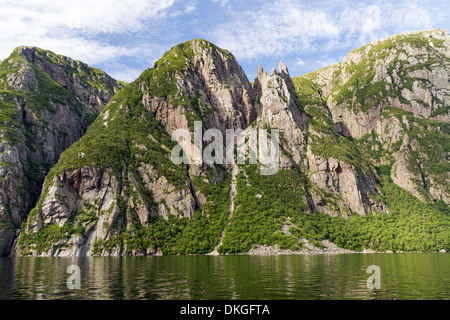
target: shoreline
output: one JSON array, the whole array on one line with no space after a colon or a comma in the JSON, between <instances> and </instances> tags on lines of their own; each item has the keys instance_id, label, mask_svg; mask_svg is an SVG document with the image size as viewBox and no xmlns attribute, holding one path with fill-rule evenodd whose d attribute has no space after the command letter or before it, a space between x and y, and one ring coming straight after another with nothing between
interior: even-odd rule
<instances>
[{"instance_id":1,"label":"shoreline","mask_svg":"<svg viewBox=\"0 0 450 320\"><path fill-rule=\"evenodd\" d=\"M230 254L232 253L219 254L216 250L210 253L204 254L169 255L165 255L160 252L153 254L144 254L120 255L116 254L106 255L87 255L83 256L69 255L58 255L54 256L48 255L38 255L16 256L2 257L5 258L81 258L104 257L113 257L117 258L122 257L165 257L198 256L226 257L227 256L289 256L312 255L339 255L362 254L439 254L450 253L444 250L431 252L415 252L401 251L397 252L389 251L376 251L369 249L365 249L362 251L354 251L340 248L333 243L327 240L323 240L322 243L325 248L323 249L318 248L309 243L306 239L302 240L304 247L302 250L294 251L287 249L280 249L278 245L272 246L258 246L245 253Z\"/></svg>"},{"instance_id":2,"label":"shoreline","mask_svg":"<svg viewBox=\"0 0 450 320\"><path fill-rule=\"evenodd\" d=\"M56 259L61 258L67 259L80 258L134 258L132 257L141 258L150 258L173 257L225 257L238 256L261 257L288 256L317 256L322 255L326 256L349 255L373 255L388 254L392 255L405 254L447 254L450 252L383 252L369 251L340 253L334 252L304 252L300 251L296 252L281 252L261 254L250 253L228 254L201 254L179 255L121 255L99 256L98 255L86 256L18 256L0 257L0 260L5 259L21 259L44 258Z\"/></svg>"}]
</instances>

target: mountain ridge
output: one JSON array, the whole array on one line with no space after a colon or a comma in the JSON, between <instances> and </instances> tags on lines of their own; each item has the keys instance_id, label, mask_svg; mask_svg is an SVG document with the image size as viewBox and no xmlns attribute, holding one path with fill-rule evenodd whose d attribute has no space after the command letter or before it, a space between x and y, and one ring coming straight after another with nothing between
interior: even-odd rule
<instances>
[{"instance_id":1,"label":"mountain ridge","mask_svg":"<svg viewBox=\"0 0 450 320\"><path fill-rule=\"evenodd\" d=\"M449 75L449 37L447 31L440 29L411 32L378 40L361 48L351 51L342 62L296 79L314 79L316 85L321 87L334 121L335 130L347 137L358 139L368 139L372 131L376 136L370 143L372 148L380 148L389 140L391 146L386 149L398 149L400 131L404 133L403 137L408 137L396 154L385 157L377 155L379 165L394 161L393 177L396 183L423 200L441 200L449 204L448 193L448 163L446 159L448 147L444 141L448 139L448 125L450 118L448 109L450 93ZM434 136L436 151L426 150L427 140L411 134L413 124L417 127L421 135L425 135L429 128L436 127L438 132L447 127L446 131ZM355 104L359 96L358 91L374 92L366 101L371 101L369 108ZM368 70L357 90L352 89L361 78L355 70ZM423 153L433 157L433 161L419 156L410 157L408 153ZM342 95L352 95L353 100L342 100ZM433 189L427 188L426 184L433 185ZM387 121L377 121L383 117ZM365 112L359 112L361 106ZM375 157L368 157L376 162ZM421 182L411 182L418 179ZM411 143L412 149L408 150Z\"/></svg>"},{"instance_id":2,"label":"mountain ridge","mask_svg":"<svg viewBox=\"0 0 450 320\"><path fill-rule=\"evenodd\" d=\"M0 91L1 119L0 130L2 134L0 161L1 173L0 219L2 226L0 233L0 255L8 254L9 248L16 237L16 232L39 196L41 185L49 168L57 162L60 153L74 142L80 138L91 122L93 122L103 105L121 85L100 70L91 68L84 64L36 47L17 47L9 57L1 62L0 69Z\"/></svg>"},{"instance_id":3,"label":"mountain ridge","mask_svg":"<svg viewBox=\"0 0 450 320\"><path fill-rule=\"evenodd\" d=\"M274 246L290 252L308 252L305 242L322 249L333 243L346 250L423 251L449 249L449 221L445 214L445 197L439 198L440 203L427 204L411 198L409 193L398 188L398 162L411 154L401 150L386 161L369 153L376 149L366 141L374 134L350 134L354 117L347 105L353 106L354 100L340 99L342 95L358 96L344 80L352 79L375 86L387 78L378 70L367 83L354 67L342 70L340 76L336 71L342 63L293 79L283 63L269 75L260 67L253 87L231 53L199 38L173 47L150 69L145 70L138 79L116 94L81 139L65 151L46 179L40 199L23 226L15 254L55 256L189 254L226 253L230 254L243 253ZM169 135L177 129L193 130L193 121L201 121L205 129L216 128L225 133L227 129L251 130L280 127L282 153L279 173L266 177L258 176L255 165L241 165L231 174L230 169L219 165L174 165L170 160L170 151L174 144ZM343 81L343 90L326 84L326 79L335 76ZM365 100L377 110L383 101L369 95ZM398 120L395 114L378 123L387 127ZM429 47L429 39L419 34L416 45ZM396 50L395 44L378 51L388 55ZM438 92L447 85L438 81L431 89ZM410 137L405 131L397 130L393 136ZM413 203L420 213L406 207L406 202ZM431 64L419 63L417 70L427 69ZM365 115L364 104L354 104L363 111L355 114ZM425 221L419 222L418 215L427 212ZM403 180L411 180L407 173L401 173ZM398 238L392 235L396 227L399 231ZM426 103L415 101L422 109ZM390 194L397 194L397 199L390 199ZM447 104L443 98L438 104Z\"/></svg>"}]
</instances>

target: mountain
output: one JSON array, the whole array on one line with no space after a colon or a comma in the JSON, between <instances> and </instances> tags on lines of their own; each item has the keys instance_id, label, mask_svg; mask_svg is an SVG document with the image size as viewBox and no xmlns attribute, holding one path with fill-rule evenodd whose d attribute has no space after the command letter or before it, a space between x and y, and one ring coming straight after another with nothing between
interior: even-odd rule
<instances>
[{"instance_id":1,"label":"mountain","mask_svg":"<svg viewBox=\"0 0 450 320\"><path fill-rule=\"evenodd\" d=\"M342 62L296 79L295 78L299 95L314 93L309 99L314 108L324 105L329 113L328 120L332 121L334 131L346 137L354 140L366 159L377 165L386 165L392 167L392 178L395 183L425 201L443 201L449 205L449 178L450 166L448 160L449 145L450 99L450 40L446 31L438 29L426 31L407 33L379 40L349 53ZM317 142L323 145L323 141Z\"/></svg>"},{"instance_id":2,"label":"mountain","mask_svg":"<svg viewBox=\"0 0 450 320\"><path fill-rule=\"evenodd\" d=\"M104 108L83 137L62 153L59 160L46 177L41 196L22 227L15 255L54 256L193 254L243 253L342 252L369 250L390 251L433 251L450 249L450 215L448 207L448 183L443 182L448 171L448 160L443 156L448 150L448 105L447 100L449 35L441 29L401 35L381 40L350 53L342 63L292 80L284 63L269 74L260 67L253 86L232 54L204 40L197 39L175 46L135 81L118 92ZM279 169L269 175L262 174L265 164L224 164L204 163L176 164L170 158L179 141L187 158L195 158L196 147L208 148L207 139L196 144L199 133L206 135L216 128L215 137L225 137L230 129L241 130L249 137L266 128L273 142L278 138L272 129L279 129L280 153ZM426 184L418 191L407 186L416 182L413 169L401 165L407 161L416 163ZM190 136L185 140L172 141L171 136L181 129L188 130ZM228 144L218 141L213 157L219 157Z\"/></svg>"},{"instance_id":3,"label":"mountain","mask_svg":"<svg viewBox=\"0 0 450 320\"><path fill-rule=\"evenodd\" d=\"M1 134L0 155L0 256L7 255L18 230L39 197L43 181L50 168L57 162L60 154L84 134L89 124L93 122L106 103L123 85L114 80L101 70L88 67L86 64L35 47L19 47L6 59L0 63L0 130Z\"/></svg>"}]
</instances>

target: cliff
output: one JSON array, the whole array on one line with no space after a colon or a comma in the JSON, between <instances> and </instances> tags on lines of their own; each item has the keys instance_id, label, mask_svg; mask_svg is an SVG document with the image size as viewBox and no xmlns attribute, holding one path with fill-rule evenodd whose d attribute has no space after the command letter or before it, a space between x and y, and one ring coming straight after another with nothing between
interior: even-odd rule
<instances>
[{"instance_id":1,"label":"cliff","mask_svg":"<svg viewBox=\"0 0 450 320\"><path fill-rule=\"evenodd\" d=\"M304 250L305 243L323 250L325 243L356 251L364 249L418 251L449 250L450 240L448 211L448 96L448 34L438 29L390 37L351 52L343 62L293 80L283 63L269 75L260 66L253 87L232 54L204 40L197 39L175 46L135 81L116 94L102 111L83 137L64 152L47 176L37 205L31 210L16 247L16 255L60 256L243 253L273 246L291 252ZM180 129L187 129L195 139L195 121L202 122L202 130L217 129L224 138L229 129L241 130L249 135L263 129L280 129L280 167L271 175L260 175L261 164L175 164L170 157L178 141L172 141L171 134ZM193 151L185 140L183 147L188 157L193 158ZM224 142L215 152L224 152Z\"/></svg>"},{"instance_id":2,"label":"cliff","mask_svg":"<svg viewBox=\"0 0 450 320\"><path fill-rule=\"evenodd\" d=\"M307 82L321 92L320 98L328 112L327 118L333 123L333 130L355 141L359 150L364 154L364 158L377 165L388 165L392 167L392 178L396 184L405 189L424 201L443 201L449 205L449 165L448 160L450 85L450 38L447 31L437 29L424 31L411 32L382 39L350 52L342 62L296 79L299 86ZM298 86L300 96L303 90Z\"/></svg>"},{"instance_id":3,"label":"cliff","mask_svg":"<svg viewBox=\"0 0 450 320\"><path fill-rule=\"evenodd\" d=\"M89 124L93 122L103 107L122 85L100 70L91 68L80 62L35 47L19 47L6 59L0 64L0 129L1 133L0 156L0 256L7 255L18 230L37 200L45 177L49 170L58 160L60 154L84 134Z\"/></svg>"}]
</instances>

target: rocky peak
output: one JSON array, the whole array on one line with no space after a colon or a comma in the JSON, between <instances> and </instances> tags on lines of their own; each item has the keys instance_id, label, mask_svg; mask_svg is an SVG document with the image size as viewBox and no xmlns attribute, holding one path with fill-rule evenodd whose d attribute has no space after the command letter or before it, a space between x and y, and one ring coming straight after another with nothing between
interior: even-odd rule
<instances>
[{"instance_id":1,"label":"rocky peak","mask_svg":"<svg viewBox=\"0 0 450 320\"><path fill-rule=\"evenodd\" d=\"M307 126L308 118L304 112L303 107L296 94L294 85L285 65L281 62L279 73L275 68L269 76L260 65L258 68L258 75L254 82L253 93L257 102L256 109L258 112L257 127L268 127L274 129L279 129L280 133L287 143L284 147L293 155L294 162L298 164L301 162L303 150L306 144L307 136Z\"/></svg>"},{"instance_id":2,"label":"rocky peak","mask_svg":"<svg viewBox=\"0 0 450 320\"><path fill-rule=\"evenodd\" d=\"M409 32L381 39L348 53L342 62L302 77L302 82L311 81L322 90L324 102L331 112L331 120L335 131L351 139L360 139L362 146L360 150L372 155L372 161L378 165L392 164L392 179L399 185L424 201L432 201L441 200L448 203L448 155L442 142L449 139L448 134L450 95L450 37L447 31L440 29Z\"/></svg>"},{"instance_id":3,"label":"rocky peak","mask_svg":"<svg viewBox=\"0 0 450 320\"><path fill-rule=\"evenodd\" d=\"M349 131L343 133L358 138L363 136L376 126L374 119L378 118L384 106L390 106L410 112L417 116L449 122L450 116L447 107L450 103L450 38L447 32L441 29L434 29L406 33L381 39L349 53L331 76L325 91L329 97L328 103L335 119L347 119L345 123Z\"/></svg>"},{"instance_id":4,"label":"rocky peak","mask_svg":"<svg viewBox=\"0 0 450 320\"><path fill-rule=\"evenodd\" d=\"M50 51L41 49L36 47L18 47L14 51L27 60L30 63L49 75L52 79L66 89L80 100L87 105L92 105L97 107L99 113L102 107L123 85L110 77L104 72L98 69L92 68L86 64L61 55L58 55Z\"/></svg>"},{"instance_id":5,"label":"rocky peak","mask_svg":"<svg viewBox=\"0 0 450 320\"><path fill-rule=\"evenodd\" d=\"M193 128L194 120L202 120L205 126L211 128L217 128L223 131L232 128L245 128L256 116L252 106L251 86L244 72L235 59L229 52L201 39L196 39L176 46L162 56L155 66L140 77L145 82L144 89L144 103L158 119L166 125L166 129L171 132L179 128Z\"/></svg>"},{"instance_id":6,"label":"rocky peak","mask_svg":"<svg viewBox=\"0 0 450 320\"><path fill-rule=\"evenodd\" d=\"M281 61L280 60L279 66L279 70L280 74L283 74L289 76L289 73L286 65Z\"/></svg>"},{"instance_id":7,"label":"rocky peak","mask_svg":"<svg viewBox=\"0 0 450 320\"><path fill-rule=\"evenodd\" d=\"M303 107L296 93L294 84L285 66L281 61L279 73L274 67L270 76L263 70L261 66L258 67L258 74L253 86L254 94L258 99L263 107L265 106L273 111L273 113L277 113L282 110L289 110L289 112L298 125L304 127L306 123L302 116Z\"/></svg>"},{"instance_id":8,"label":"rocky peak","mask_svg":"<svg viewBox=\"0 0 450 320\"><path fill-rule=\"evenodd\" d=\"M0 124L0 175L0 224L0 255L7 254L16 234L15 230L19 227L36 201L49 168L57 162L61 153L84 134L89 124L96 118L103 106L122 85L102 71L89 67L85 64L35 47L17 47L10 56L0 64L0 116L2 120ZM7 230L2 227L8 225Z\"/></svg>"},{"instance_id":9,"label":"rocky peak","mask_svg":"<svg viewBox=\"0 0 450 320\"><path fill-rule=\"evenodd\" d=\"M279 70L278 74L283 78L290 91L291 92L295 93L295 86L291 77L288 70L287 66L281 61L280 60L279 66Z\"/></svg>"},{"instance_id":10,"label":"rocky peak","mask_svg":"<svg viewBox=\"0 0 450 320\"><path fill-rule=\"evenodd\" d=\"M350 53L344 62L311 74L302 81L292 81L287 66L282 63L269 74L259 65L253 88L232 54L200 38L173 47L135 81L116 94L82 138L63 153L46 178L41 197L29 216L19 243L20 254L57 256L118 255L186 254L216 252L240 253L246 250L242 244L259 245L263 237L247 239L249 235L271 235L269 241L278 242L282 234L296 236L288 240L295 246L300 237L325 226L331 237L340 232L334 223L344 226L345 219L336 220L308 214L315 210L333 216L366 215L388 211L381 181L387 181L387 172L393 172L393 181L402 186L401 179L412 181L419 175L405 176L403 169L414 165L422 170L427 167L426 157L434 161L434 150L424 155L419 142L406 136L420 128L419 134L426 136L422 125L428 126L433 137L443 138L431 118L421 122L401 108L391 111L378 94L389 85L399 85L394 72L401 79L402 60L398 60L399 70L390 65L397 40ZM236 166L206 165L200 168L171 161L171 153L175 144L171 139L171 132L181 128L193 129L193 121L201 121L204 129L215 128L222 130L236 128L251 131L260 129L280 129L281 157L279 172L273 176L258 175L257 165ZM439 48L442 42L414 37L408 40L413 47L418 44ZM438 183L427 181L427 175L421 175L421 184L434 193L443 192ZM372 229L374 219L357 218L351 222L360 221L369 225L357 230L360 234ZM371 57L381 61L375 70L367 60ZM384 152L391 146L399 146L399 150ZM359 136L355 132L371 133ZM392 162L398 167L388 168ZM411 90L417 91L412 81Z\"/></svg>"}]
</instances>

